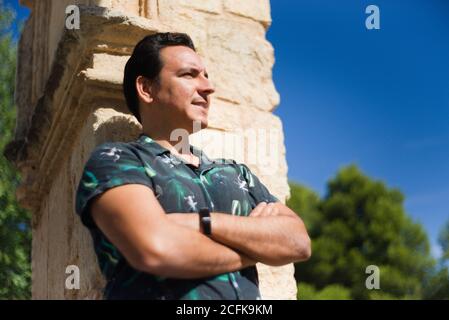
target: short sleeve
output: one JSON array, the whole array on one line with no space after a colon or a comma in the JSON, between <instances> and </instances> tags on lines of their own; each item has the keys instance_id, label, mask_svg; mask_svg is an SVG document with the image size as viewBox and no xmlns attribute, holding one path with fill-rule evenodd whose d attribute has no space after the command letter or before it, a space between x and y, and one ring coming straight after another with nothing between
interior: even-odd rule
<instances>
[{"instance_id":1,"label":"short sleeve","mask_svg":"<svg viewBox=\"0 0 449 320\"><path fill-rule=\"evenodd\" d=\"M114 187L127 184L143 184L154 190L153 183L151 178L154 174L153 170L140 160L137 154L125 143L106 143L95 148L85 166L80 180L76 194L76 212L81 218L82 223L89 228L95 228L95 224L91 216L89 208L90 200L97 196Z\"/></svg>"},{"instance_id":2,"label":"short sleeve","mask_svg":"<svg viewBox=\"0 0 449 320\"><path fill-rule=\"evenodd\" d=\"M269 192L265 185L261 183L258 177L252 173L250 169L244 164L238 164L239 169L247 184L248 191L250 195L254 200L256 205L263 201L268 203L273 202L278 202L279 200Z\"/></svg>"}]
</instances>

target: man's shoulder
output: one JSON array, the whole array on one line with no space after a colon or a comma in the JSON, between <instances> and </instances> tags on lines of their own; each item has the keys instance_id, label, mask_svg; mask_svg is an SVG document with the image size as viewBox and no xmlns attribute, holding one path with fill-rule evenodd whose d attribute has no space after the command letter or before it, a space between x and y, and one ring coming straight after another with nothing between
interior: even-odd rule
<instances>
[{"instance_id":1,"label":"man's shoulder","mask_svg":"<svg viewBox=\"0 0 449 320\"><path fill-rule=\"evenodd\" d=\"M140 158L141 153L145 153L145 156L151 156L151 153L147 152L151 149L147 146L143 146L139 139L135 140L126 142L122 141L110 141L104 142L96 146L92 151L89 158L88 162L96 161L99 160L103 161L107 160L111 160L115 162L121 159L122 157L127 158Z\"/></svg>"},{"instance_id":2,"label":"man's shoulder","mask_svg":"<svg viewBox=\"0 0 449 320\"><path fill-rule=\"evenodd\" d=\"M210 161L215 164L232 165L240 165L234 159L226 158L214 158L210 159Z\"/></svg>"},{"instance_id":3,"label":"man's shoulder","mask_svg":"<svg viewBox=\"0 0 449 320\"><path fill-rule=\"evenodd\" d=\"M132 147L130 143L124 142L105 142L98 145L91 151L88 162L97 161L95 160L100 160L104 161L109 159L117 161L120 157L122 153L128 153L132 152Z\"/></svg>"},{"instance_id":4,"label":"man's shoulder","mask_svg":"<svg viewBox=\"0 0 449 320\"><path fill-rule=\"evenodd\" d=\"M248 166L243 163L238 161L231 158L208 158L204 152L203 153L203 157L205 156L207 160L214 164L219 165L229 165L234 166L240 169L241 170L249 170Z\"/></svg>"}]
</instances>

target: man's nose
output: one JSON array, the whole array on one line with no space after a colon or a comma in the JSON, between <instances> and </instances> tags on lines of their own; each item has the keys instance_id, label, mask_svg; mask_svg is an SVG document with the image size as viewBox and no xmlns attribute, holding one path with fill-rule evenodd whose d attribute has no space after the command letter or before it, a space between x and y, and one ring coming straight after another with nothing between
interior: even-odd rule
<instances>
[{"instance_id":1,"label":"man's nose","mask_svg":"<svg viewBox=\"0 0 449 320\"><path fill-rule=\"evenodd\" d=\"M201 78L200 86L200 90L199 91L206 96L214 93L215 92L215 88L211 80L203 75Z\"/></svg>"}]
</instances>

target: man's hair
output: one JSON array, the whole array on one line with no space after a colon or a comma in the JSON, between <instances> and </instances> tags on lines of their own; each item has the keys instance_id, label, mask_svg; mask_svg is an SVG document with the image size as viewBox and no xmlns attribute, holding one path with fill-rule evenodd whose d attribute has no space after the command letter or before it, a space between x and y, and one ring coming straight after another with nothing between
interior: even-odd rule
<instances>
[{"instance_id":1,"label":"man's hair","mask_svg":"<svg viewBox=\"0 0 449 320\"><path fill-rule=\"evenodd\" d=\"M124 70L123 89L127 105L132 114L141 122L141 118L139 112L139 102L135 83L138 76L143 76L150 80L159 81L158 77L163 65L160 55L160 50L169 46L185 46L190 48L195 51L194 45L190 37L184 33L168 33L158 33L147 36L137 43L130 58L127 62Z\"/></svg>"}]
</instances>

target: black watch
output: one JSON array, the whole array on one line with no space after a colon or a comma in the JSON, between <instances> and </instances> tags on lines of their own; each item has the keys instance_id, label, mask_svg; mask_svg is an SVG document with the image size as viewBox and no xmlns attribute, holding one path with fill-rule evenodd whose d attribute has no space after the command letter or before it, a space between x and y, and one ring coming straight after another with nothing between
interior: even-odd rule
<instances>
[{"instance_id":1,"label":"black watch","mask_svg":"<svg viewBox=\"0 0 449 320\"><path fill-rule=\"evenodd\" d=\"M208 236L212 235L211 234L211 218L209 208L201 208L199 211L199 216L201 228L204 234Z\"/></svg>"}]
</instances>

